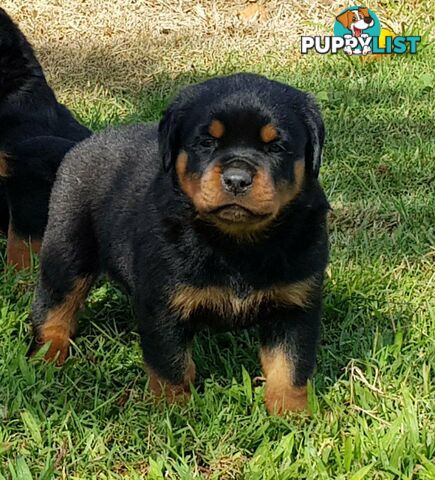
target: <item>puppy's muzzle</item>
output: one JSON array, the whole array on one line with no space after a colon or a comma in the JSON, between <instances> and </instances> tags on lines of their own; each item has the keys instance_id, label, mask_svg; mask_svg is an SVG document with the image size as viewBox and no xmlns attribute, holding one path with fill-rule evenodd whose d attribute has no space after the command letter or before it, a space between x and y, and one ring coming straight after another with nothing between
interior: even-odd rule
<instances>
[{"instance_id":1,"label":"puppy's muzzle","mask_svg":"<svg viewBox=\"0 0 435 480\"><path fill-rule=\"evenodd\" d=\"M251 166L245 162L232 162L224 168L221 177L223 186L225 191L236 196L246 194L252 187L254 175L255 172Z\"/></svg>"}]
</instances>

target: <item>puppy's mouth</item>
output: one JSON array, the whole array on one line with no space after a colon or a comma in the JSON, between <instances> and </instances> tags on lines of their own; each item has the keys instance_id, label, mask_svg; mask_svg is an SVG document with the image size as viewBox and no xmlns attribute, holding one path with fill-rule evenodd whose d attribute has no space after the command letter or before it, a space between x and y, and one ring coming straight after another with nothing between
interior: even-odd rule
<instances>
[{"instance_id":1,"label":"puppy's mouth","mask_svg":"<svg viewBox=\"0 0 435 480\"><path fill-rule=\"evenodd\" d=\"M272 215L268 213L261 213L255 212L247 208L240 205L234 203L222 206L211 211L209 213L217 218L221 221L232 224L237 223L249 223L247 224L257 223L263 221Z\"/></svg>"},{"instance_id":2,"label":"puppy's mouth","mask_svg":"<svg viewBox=\"0 0 435 480\"><path fill-rule=\"evenodd\" d=\"M354 24L352 27L353 31L355 37L360 37L364 30L371 27L372 26L374 22L373 21L369 22L365 21L359 21L358 23L357 21L358 27Z\"/></svg>"},{"instance_id":3,"label":"puppy's mouth","mask_svg":"<svg viewBox=\"0 0 435 480\"><path fill-rule=\"evenodd\" d=\"M354 35L356 37L360 37L362 32L362 29L356 28L358 27L353 27Z\"/></svg>"}]
</instances>

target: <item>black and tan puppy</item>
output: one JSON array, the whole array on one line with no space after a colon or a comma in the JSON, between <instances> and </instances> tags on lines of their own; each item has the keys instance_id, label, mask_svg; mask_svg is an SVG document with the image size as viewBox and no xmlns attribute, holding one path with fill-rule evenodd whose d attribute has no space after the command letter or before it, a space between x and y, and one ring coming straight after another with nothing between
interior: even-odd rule
<instances>
[{"instance_id":1,"label":"black and tan puppy","mask_svg":"<svg viewBox=\"0 0 435 480\"><path fill-rule=\"evenodd\" d=\"M0 8L0 230L7 231L8 238L7 251L8 263L21 267L29 266L30 260L30 250L38 251L47 220L49 196L57 169L65 153L76 143L90 135L90 131L78 123L67 109L57 102L55 95L47 83L41 67L28 41L4 10Z\"/></svg>"},{"instance_id":2,"label":"black and tan puppy","mask_svg":"<svg viewBox=\"0 0 435 480\"><path fill-rule=\"evenodd\" d=\"M183 90L167 110L159 126L129 126L95 135L71 150L66 156L53 189L48 224L41 251L41 276L33 311L34 333L39 344L51 342L46 358L62 362L67 356L70 339L76 331L76 315L98 273L105 272L125 287L132 297L152 390L172 398L187 391L196 373L190 351L193 334L203 327L230 330L255 324L259 326L261 339L261 361L267 379L266 404L269 411L303 410L307 402L307 380L313 372L320 319L322 280L328 256L326 220L328 205L318 180L324 134L323 123L318 109L310 96L289 86L252 74L240 74L210 80Z\"/></svg>"}]
</instances>

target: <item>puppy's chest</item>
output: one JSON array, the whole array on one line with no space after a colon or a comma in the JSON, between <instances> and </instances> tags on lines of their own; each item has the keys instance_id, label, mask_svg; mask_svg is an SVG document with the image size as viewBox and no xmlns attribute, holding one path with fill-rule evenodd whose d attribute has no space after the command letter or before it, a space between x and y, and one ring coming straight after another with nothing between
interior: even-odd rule
<instances>
[{"instance_id":1,"label":"puppy's chest","mask_svg":"<svg viewBox=\"0 0 435 480\"><path fill-rule=\"evenodd\" d=\"M169 298L169 309L179 316L181 320L217 323L223 326L241 326L255 322L261 314L273 308L292 307L307 308L311 303L312 296L317 286L314 276L304 280L287 284L275 285L266 288L256 289L236 289L230 286L215 285L197 286L181 283L176 286Z\"/></svg>"}]
</instances>

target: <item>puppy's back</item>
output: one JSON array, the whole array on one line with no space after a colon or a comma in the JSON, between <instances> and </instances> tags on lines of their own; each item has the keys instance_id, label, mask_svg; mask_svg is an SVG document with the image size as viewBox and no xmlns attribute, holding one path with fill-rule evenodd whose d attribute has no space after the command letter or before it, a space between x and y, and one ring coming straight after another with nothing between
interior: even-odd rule
<instances>
[{"instance_id":1,"label":"puppy's back","mask_svg":"<svg viewBox=\"0 0 435 480\"><path fill-rule=\"evenodd\" d=\"M119 196L131 189L133 181L139 190L146 189L160 167L157 152L157 124L149 124L147 125L136 125L111 128L96 134L75 146L65 157L59 169L53 191L53 197L57 196L59 191L67 191L71 194L79 193L95 200L102 196L107 196L111 194Z\"/></svg>"},{"instance_id":2,"label":"puppy's back","mask_svg":"<svg viewBox=\"0 0 435 480\"><path fill-rule=\"evenodd\" d=\"M91 253L87 262L98 262L103 269L126 285L130 284L133 258L125 253L133 239L131 226L135 224L138 215L145 215L149 204L150 184L161 167L157 151L157 124L119 127L95 134L70 150L59 168L50 199L49 217L42 248L42 257L46 264L57 255L64 255L74 243L78 243Z\"/></svg>"}]
</instances>

